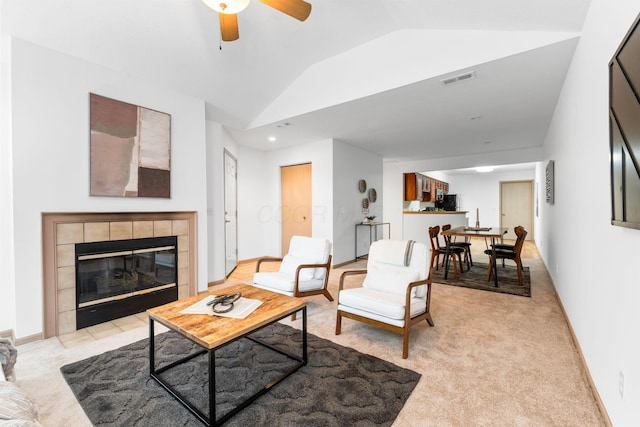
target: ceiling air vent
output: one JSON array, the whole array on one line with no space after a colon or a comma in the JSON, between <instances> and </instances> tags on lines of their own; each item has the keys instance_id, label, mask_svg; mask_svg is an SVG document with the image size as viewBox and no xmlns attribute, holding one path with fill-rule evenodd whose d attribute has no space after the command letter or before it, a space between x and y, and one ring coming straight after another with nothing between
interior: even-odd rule
<instances>
[{"instance_id":1,"label":"ceiling air vent","mask_svg":"<svg viewBox=\"0 0 640 427\"><path fill-rule=\"evenodd\" d=\"M472 72L469 72L450 77L441 80L442 84L445 85L453 84L454 83L475 78L475 72L471 71Z\"/></svg>"}]
</instances>

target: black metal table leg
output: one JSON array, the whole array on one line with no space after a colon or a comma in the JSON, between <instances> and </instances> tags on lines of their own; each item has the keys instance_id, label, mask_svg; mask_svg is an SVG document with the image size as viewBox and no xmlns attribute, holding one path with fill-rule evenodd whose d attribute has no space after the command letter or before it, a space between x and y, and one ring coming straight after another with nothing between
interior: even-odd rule
<instances>
[{"instance_id":1,"label":"black metal table leg","mask_svg":"<svg viewBox=\"0 0 640 427\"><path fill-rule=\"evenodd\" d=\"M496 255L495 244L495 237L492 237L492 265L494 277L494 287L498 287L497 265Z\"/></svg>"}]
</instances>

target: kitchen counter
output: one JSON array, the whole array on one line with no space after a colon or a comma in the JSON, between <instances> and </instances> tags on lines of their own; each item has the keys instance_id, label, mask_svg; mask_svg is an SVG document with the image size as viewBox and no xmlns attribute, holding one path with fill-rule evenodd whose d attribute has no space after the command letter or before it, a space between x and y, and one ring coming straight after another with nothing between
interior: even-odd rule
<instances>
[{"instance_id":1,"label":"kitchen counter","mask_svg":"<svg viewBox=\"0 0 640 427\"><path fill-rule=\"evenodd\" d=\"M450 215L461 214L465 214L469 211L405 211L402 213L407 215L418 214L439 215L444 214Z\"/></svg>"}]
</instances>

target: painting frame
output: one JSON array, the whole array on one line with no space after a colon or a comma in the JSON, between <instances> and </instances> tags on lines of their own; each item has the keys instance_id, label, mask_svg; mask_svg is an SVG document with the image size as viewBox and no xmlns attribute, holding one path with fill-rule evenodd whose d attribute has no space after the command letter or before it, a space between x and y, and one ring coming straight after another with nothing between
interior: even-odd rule
<instances>
[{"instance_id":1,"label":"painting frame","mask_svg":"<svg viewBox=\"0 0 640 427\"><path fill-rule=\"evenodd\" d=\"M90 113L90 196L171 198L171 118L170 114L96 94L89 93Z\"/></svg>"}]
</instances>

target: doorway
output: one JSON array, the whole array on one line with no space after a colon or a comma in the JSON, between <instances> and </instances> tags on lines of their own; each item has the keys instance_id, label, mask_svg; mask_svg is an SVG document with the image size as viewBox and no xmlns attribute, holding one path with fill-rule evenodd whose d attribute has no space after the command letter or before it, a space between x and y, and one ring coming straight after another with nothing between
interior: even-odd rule
<instances>
[{"instance_id":1,"label":"doorway","mask_svg":"<svg viewBox=\"0 0 640 427\"><path fill-rule=\"evenodd\" d=\"M311 193L312 189L312 167L311 163L281 167L281 200L282 222L282 256L288 253L291 237L295 235L312 237L312 197Z\"/></svg>"},{"instance_id":2,"label":"doorway","mask_svg":"<svg viewBox=\"0 0 640 427\"><path fill-rule=\"evenodd\" d=\"M225 256L225 277L229 276L237 266L238 262L237 237L237 160L226 150L224 150L224 204Z\"/></svg>"},{"instance_id":3,"label":"doorway","mask_svg":"<svg viewBox=\"0 0 640 427\"><path fill-rule=\"evenodd\" d=\"M500 226L508 228L508 232L504 237L507 239L515 240L516 236L513 230L518 225L523 226L528 233L525 240L533 240L533 180L527 180L523 181L500 181Z\"/></svg>"}]
</instances>

